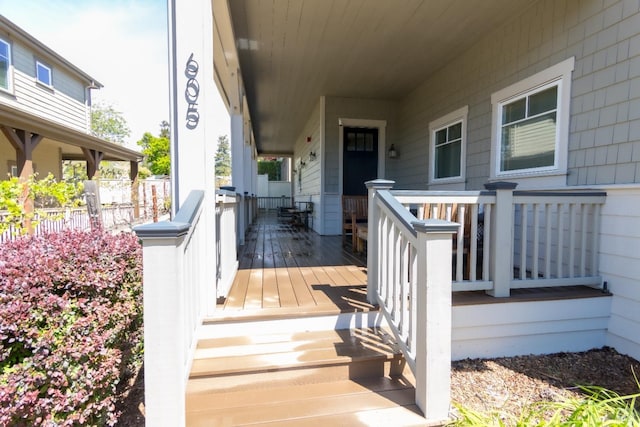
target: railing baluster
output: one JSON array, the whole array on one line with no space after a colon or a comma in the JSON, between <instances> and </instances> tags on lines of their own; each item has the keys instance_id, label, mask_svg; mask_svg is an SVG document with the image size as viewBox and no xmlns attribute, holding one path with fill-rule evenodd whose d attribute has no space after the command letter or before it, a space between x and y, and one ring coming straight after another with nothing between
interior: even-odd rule
<instances>
[{"instance_id":1,"label":"railing baluster","mask_svg":"<svg viewBox=\"0 0 640 427\"><path fill-rule=\"evenodd\" d=\"M470 242L469 267L469 281L477 281L477 256L478 216L478 205L474 203L471 206L471 217Z\"/></svg>"},{"instance_id":2,"label":"railing baluster","mask_svg":"<svg viewBox=\"0 0 640 427\"><path fill-rule=\"evenodd\" d=\"M464 245L464 232L465 205L461 203L458 207L458 213L457 211L459 225L458 226L456 240L457 238L456 251L456 281L461 282L463 279L463 267ZM451 215L449 215L449 220L451 220Z\"/></svg>"},{"instance_id":3,"label":"railing baluster","mask_svg":"<svg viewBox=\"0 0 640 427\"><path fill-rule=\"evenodd\" d=\"M563 278L563 271L564 233L564 219L562 211L563 211L563 203L559 203L557 206L558 217L557 220L558 240L557 257L557 278Z\"/></svg>"},{"instance_id":4,"label":"railing baluster","mask_svg":"<svg viewBox=\"0 0 640 427\"><path fill-rule=\"evenodd\" d=\"M521 211L520 213L521 221L520 252L520 279L522 280L526 279L527 253L527 241L528 205L522 203L520 206Z\"/></svg>"},{"instance_id":5,"label":"railing baluster","mask_svg":"<svg viewBox=\"0 0 640 427\"><path fill-rule=\"evenodd\" d=\"M593 224L592 231L593 235L592 250L592 259L591 274L592 276L596 275L599 270L598 259L598 252L600 236L600 215L601 207L598 203L594 207Z\"/></svg>"},{"instance_id":6,"label":"railing baluster","mask_svg":"<svg viewBox=\"0 0 640 427\"><path fill-rule=\"evenodd\" d=\"M569 206L569 224L568 228L569 236L569 257L568 272L569 278L574 278L575 254L575 239L576 233L575 228L576 224L575 217L575 203L571 203Z\"/></svg>"},{"instance_id":7,"label":"railing baluster","mask_svg":"<svg viewBox=\"0 0 640 427\"><path fill-rule=\"evenodd\" d=\"M547 279L551 278L551 258L552 238L551 203L544 203L545 215L545 223L546 229L545 244L545 265L544 278Z\"/></svg>"},{"instance_id":8,"label":"railing baluster","mask_svg":"<svg viewBox=\"0 0 640 427\"><path fill-rule=\"evenodd\" d=\"M491 238L490 240L492 229L491 231L492 215L492 204L485 204L484 211L483 234L483 266L482 277L484 281L488 281L490 276L489 277L490 261L490 255L492 250L491 245Z\"/></svg>"},{"instance_id":9,"label":"railing baluster","mask_svg":"<svg viewBox=\"0 0 640 427\"><path fill-rule=\"evenodd\" d=\"M534 227L532 263L532 279L534 280L538 279L539 271L539 208L539 204L535 203L533 206L533 227Z\"/></svg>"},{"instance_id":10,"label":"railing baluster","mask_svg":"<svg viewBox=\"0 0 640 427\"><path fill-rule=\"evenodd\" d=\"M586 255L588 243L587 237L588 235L587 230L587 226L589 209L589 205L581 204L581 229L580 252L580 266L579 273L581 277L586 277Z\"/></svg>"}]
</instances>

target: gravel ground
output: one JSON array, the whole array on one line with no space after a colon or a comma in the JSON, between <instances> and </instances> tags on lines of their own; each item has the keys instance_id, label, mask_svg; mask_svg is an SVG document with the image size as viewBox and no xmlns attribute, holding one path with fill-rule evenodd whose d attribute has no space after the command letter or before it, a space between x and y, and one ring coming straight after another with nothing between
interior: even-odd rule
<instances>
[{"instance_id":1,"label":"gravel ground","mask_svg":"<svg viewBox=\"0 0 640 427\"><path fill-rule=\"evenodd\" d=\"M609 347L580 353L560 353L538 356L525 356L491 359L466 359L452 363L452 401L464 404L467 408L484 412L496 410L511 414L515 416L519 415L523 407L533 402L559 400L565 397L581 395L577 385L597 385L617 392L622 395L631 394L640 392L633 375L632 368L640 379L640 362L627 356L621 355ZM144 427L144 388L142 379L143 375L141 371L129 384L128 390L123 393L118 406L123 413L117 426L134 427Z\"/></svg>"}]
</instances>

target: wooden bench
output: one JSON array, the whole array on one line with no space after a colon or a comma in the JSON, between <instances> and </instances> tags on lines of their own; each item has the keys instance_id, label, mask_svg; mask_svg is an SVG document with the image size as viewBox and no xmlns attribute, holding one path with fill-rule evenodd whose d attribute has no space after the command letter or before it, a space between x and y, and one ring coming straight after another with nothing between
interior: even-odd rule
<instances>
[{"instance_id":1,"label":"wooden bench","mask_svg":"<svg viewBox=\"0 0 640 427\"><path fill-rule=\"evenodd\" d=\"M364 195L342 195L342 226L343 246L346 246L347 236L350 235L352 240L352 247L355 251L358 245L357 240L357 225L359 224L366 225L368 220L368 196Z\"/></svg>"}]
</instances>

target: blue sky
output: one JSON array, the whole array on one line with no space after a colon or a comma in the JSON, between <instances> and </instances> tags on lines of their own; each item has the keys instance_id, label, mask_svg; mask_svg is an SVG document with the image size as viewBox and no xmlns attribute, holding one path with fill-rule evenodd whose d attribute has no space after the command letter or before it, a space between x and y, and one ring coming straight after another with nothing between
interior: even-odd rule
<instances>
[{"instance_id":1,"label":"blue sky","mask_svg":"<svg viewBox=\"0 0 640 427\"><path fill-rule=\"evenodd\" d=\"M167 31L166 0L0 0L0 13L103 84L105 88L93 92L94 102L103 102L113 105L115 109L122 112L132 131L128 143L133 147L145 131L157 134L161 120L169 120ZM229 134L229 119L220 101L215 107L215 131L216 135Z\"/></svg>"}]
</instances>

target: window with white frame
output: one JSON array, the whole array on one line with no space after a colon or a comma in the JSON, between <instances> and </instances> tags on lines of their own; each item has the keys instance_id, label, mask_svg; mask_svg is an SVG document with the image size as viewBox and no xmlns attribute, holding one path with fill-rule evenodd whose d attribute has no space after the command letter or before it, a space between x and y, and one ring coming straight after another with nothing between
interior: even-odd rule
<instances>
[{"instance_id":1,"label":"window with white frame","mask_svg":"<svg viewBox=\"0 0 640 427\"><path fill-rule=\"evenodd\" d=\"M47 86L52 87L52 75L51 68L44 64L39 61L36 61L36 77L37 81Z\"/></svg>"},{"instance_id":2,"label":"window with white frame","mask_svg":"<svg viewBox=\"0 0 640 427\"><path fill-rule=\"evenodd\" d=\"M545 175L564 175L567 171L569 116L571 73L575 67L573 57L493 94L492 99L493 116L491 158L491 178L540 176Z\"/></svg>"},{"instance_id":3,"label":"window with white frame","mask_svg":"<svg viewBox=\"0 0 640 427\"><path fill-rule=\"evenodd\" d=\"M0 89L10 90L11 86L11 45L6 41L0 38Z\"/></svg>"},{"instance_id":4,"label":"window with white frame","mask_svg":"<svg viewBox=\"0 0 640 427\"><path fill-rule=\"evenodd\" d=\"M459 182L464 181L466 142L466 126L468 111L468 105L429 123L430 143L430 163L429 167L430 171L429 175L431 183Z\"/></svg>"}]
</instances>

